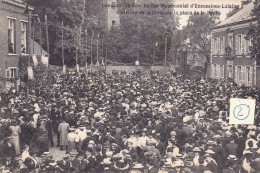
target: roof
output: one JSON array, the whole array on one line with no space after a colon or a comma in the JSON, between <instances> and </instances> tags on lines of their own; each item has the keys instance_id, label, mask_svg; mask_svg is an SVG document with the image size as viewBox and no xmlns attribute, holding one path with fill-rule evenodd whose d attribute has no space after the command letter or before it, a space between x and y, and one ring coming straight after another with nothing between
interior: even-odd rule
<instances>
[{"instance_id":1,"label":"roof","mask_svg":"<svg viewBox=\"0 0 260 173\"><path fill-rule=\"evenodd\" d=\"M26 8L26 4L24 0L1 0L1 1L12 5L22 8L26 9L24 8ZM28 6L29 11L30 10L34 10L35 9L31 6Z\"/></svg>"},{"instance_id":2,"label":"roof","mask_svg":"<svg viewBox=\"0 0 260 173\"><path fill-rule=\"evenodd\" d=\"M213 27L213 29L215 28L219 28L234 24L254 19L254 18L251 14L251 12L254 7L254 3L252 2L249 3L245 5L244 4L242 9L241 9L236 13L230 17L226 18L225 20L218 24Z\"/></svg>"}]
</instances>

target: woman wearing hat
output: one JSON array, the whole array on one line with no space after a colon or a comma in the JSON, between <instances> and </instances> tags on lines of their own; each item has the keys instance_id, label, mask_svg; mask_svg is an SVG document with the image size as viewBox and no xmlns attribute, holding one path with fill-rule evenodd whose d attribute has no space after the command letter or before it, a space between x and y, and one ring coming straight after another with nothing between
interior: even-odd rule
<instances>
[{"instance_id":1,"label":"woman wearing hat","mask_svg":"<svg viewBox=\"0 0 260 173\"><path fill-rule=\"evenodd\" d=\"M20 141L19 136L21 132L21 129L18 123L18 121L13 121L10 126L10 128L12 132L11 136L12 140L13 143L15 147L16 155L20 155L21 154Z\"/></svg>"},{"instance_id":2,"label":"woman wearing hat","mask_svg":"<svg viewBox=\"0 0 260 173\"><path fill-rule=\"evenodd\" d=\"M74 128L70 128L69 130L70 132L68 134L68 144L66 152L68 155L72 150L76 150L76 142L80 141L79 140L79 137L78 136L75 132L76 129Z\"/></svg>"}]
</instances>

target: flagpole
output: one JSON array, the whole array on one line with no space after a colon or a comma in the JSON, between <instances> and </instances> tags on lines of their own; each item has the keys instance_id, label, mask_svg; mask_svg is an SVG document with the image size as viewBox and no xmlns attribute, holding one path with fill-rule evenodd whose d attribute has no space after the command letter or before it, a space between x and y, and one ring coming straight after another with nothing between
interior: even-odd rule
<instances>
[{"instance_id":1,"label":"flagpole","mask_svg":"<svg viewBox=\"0 0 260 173\"><path fill-rule=\"evenodd\" d=\"M165 75L166 73L167 58L167 36L165 39L165 63L164 61L165 65L164 63L165 67Z\"/></svg>"},{"instance_id":2,"label":"flagpole","mask_svg":"<svg viewBox=\"0 0 260 173\"><path fill-rule=\"evenodd\" d=\"M33 21L32 23L32 27L33 37L32 35L33 39L32 37L33 44L32 42L33 50L33 54L34 56L35 49L34 45L35 47L34 43L35 37L35 27Z\"/></svg>"},{"instance_id":3,"label":"flagpole","mask_svg":"<svg viewBox=\"0 0 260 173\"><path fill-rule=\"evenodd\" d=\"M45 19L46 29L46 36L47 44L47 48L48 58L49 56L49 39L48 30L48 26L47 15L45 15Z\"/></svg>"},{"instance_id":4,"label":"flagpole","mask_svg":"<svg viewBox=\"0 0 260 173\"><path fill-rule=\"evenodd\" d=\"M64 24L62 20L62 56L63 70L64 76L66 73L65 65L64 54Z\"/></svg>"},{"instance_id":5,"label":"flagpole","mask_svg":"<svg viewBox=\"0 0 260 173\"><path fill-rule=\"evenodd\" d=\"M39 37L40 41L40 51L42 57L42 25L40 20L40 39Z\"/></svg>"},{"instance_id":6,"label":"flagpole","mask_svg":"<svg viewBox=\"0 0 260 173\"><path fill-rule=\"evenodd\" d=\"M76 69L77 75L79 73L79 69L77 68L79 68L78 63L78 53L79 39L79 35L77 32L76 46Z\"/></svg>"},{"instance_id":7,"label":"flagpole","mask_svg":"<svg viewBox=\"0 0 260 173\"><path fill-rule=\"evenodd\" d=\"M105 80L106 82L106 78L107 72L106 74L107 61L107 52L108 48L107 47L107 43L106 46L106 50L105 63Z\"/></svg>"},{"instance_id":8,"label":"flagpole","mask_svg":"<svg viewBox=\"0 0 260 173\"><path fill-rule=\"evenodd\" d=\"M45 27L46 31L46 35L47 47L48 60L47 69L47 79L48 91L50 91L50 86L49 71L49 63L50 59L49 48L49 39L48 30L48 26L47 15L45 15L45 25L46 29ZM51 93L49 92L48 92L49 94ZM50 99L50 97L47 98Z\"/></svg>"},{"instance_id":9,"label":"flagpole","mask_svg":"<svg viewBox=\"0 0 260 173\"><path fill-rule=\"evenodd\" d=\"M98 34L97 47L97 60L96 65L99 66L99 34Z\"/></svg>"},{"instance_id":10,"label":"flagpole","mask_svg":"<svg viewBox=\"0 0 260 173\"><path fill-rule=\"evenodd\" d=\"M102 38L101 42L102 41L101 45L102 46L101 49L102 47L101 52L102 60L104 58L103 53L103 35L102 37Z\"/></svg>"},{"instance_id":11,"label":"flagpole","mask_svg":"<svg viewBox=\"0 0 260 173\"><path fill-rule=\"evenodd\" d=\"M28 15L28 34L29 32L28 39L28 50L29 56L28 63L27 72L28 74L27 79L28 77L27 82L27 98L29 98L30 84L29 74L29 70L28 69L30 65L31 53L31 35L32 37L31 28L31 13L29 10ZM29 108L29 102L27 102L27 108ZM27 7L28 9L28 4Z\"/></svg>"},{"instance_id":12,"label":"flagpole","mask_svg":"<svg viewBox=\"0 0 260 173\"><path fill-rule=\"evenodd\" d=\"M90 69L92 75L92 73L93 59L93 37L91 37L91 60Z\"/></svg>"},{"instance_id":13,"label":"flagpole","mask_svg":"<svg viewBox=\"0 0 260 173\"><path fill-rule=\"evenodd\" d=\"M85 39L86 44L85 55L85 62L86 64L85 69L87 72L87 62L88 56L86 55L88 55L87 51L88 47L88 41L87 32L87 28L85 31L86 38L85 36L86 41Z\"/></svg>"}]
</instances>

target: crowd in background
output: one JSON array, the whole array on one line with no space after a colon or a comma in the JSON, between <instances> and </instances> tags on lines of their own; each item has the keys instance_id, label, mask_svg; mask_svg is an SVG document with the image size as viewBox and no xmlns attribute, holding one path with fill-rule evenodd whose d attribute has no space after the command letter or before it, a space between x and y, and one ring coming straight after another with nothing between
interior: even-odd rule
<instances>
[{"instance_id":1,"label":"crowd in background","mask_svg":"<svg viewBox=\"0 0 260 173\"><path fill-rule=\"evenodd\" d=\"M148 74L136 73L132 74L120 73L109 74L105 77L103 73L85 73L77 74L73 72L64 75L54 72L50 72L51 79L48 84L45 75L30 91L28 96L26 88L22 88L18 91L12 88L1 93L0 141L0 163L4 172L69 172L76 173L80 172L107 173L159 173L191 173L243 173L260 172L260 159L259 155L260 137L259 131L260 109L260 90L252 87L238 86L231 80L196 79L172 74L167 76L152 72ZM255 125L229 125L229 98L249 98L256 99ZM57 147L66 153L62 160L55 160L48 149Z\"/></svg>"}]
</instances>

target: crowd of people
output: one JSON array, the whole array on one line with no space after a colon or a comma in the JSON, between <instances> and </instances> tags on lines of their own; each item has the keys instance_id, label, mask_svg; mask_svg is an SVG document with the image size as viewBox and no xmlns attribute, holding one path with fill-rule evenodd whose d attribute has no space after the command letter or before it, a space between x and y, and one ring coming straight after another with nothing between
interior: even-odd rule
<instances>
[{"instance_id":1,"label":"crowd of people","mask_svg":"<svg viewBox=\"0 0 260 173\"><path fill-rule=\"evenodd\" d=\"M152 72L148 74L137 73L131 74L121 73L107 74L105 78L103 73L83 73L79 75L74 72L65 75L55 72L51 72L52 80L47 84L44 78L31 88L28 96L25 89L21 88L19 92L14 89L6 90L1 93L0 141L0 164L3 172L22 172L26 173L37 172L48 173L60 172L77 173L81 172L106 173L202 173L255 173L260 172L260 159L259 155L260 137L259 131L260 107L260 90L252 87L238 86L231 80L198 79L171 74L167 76ZM256 100L255 125L235 125L229 124L229 98L251 98ZM49 149L57 147L66 153L61 160L55 160Z\"/></svg>"}]
</instances>

